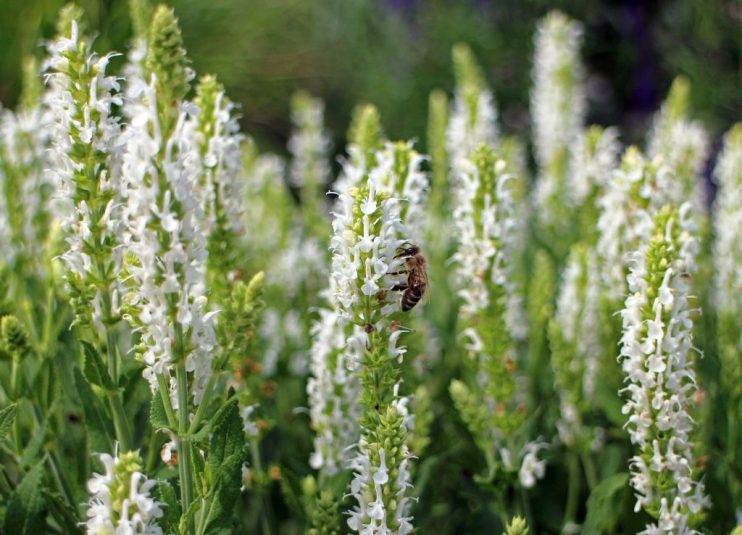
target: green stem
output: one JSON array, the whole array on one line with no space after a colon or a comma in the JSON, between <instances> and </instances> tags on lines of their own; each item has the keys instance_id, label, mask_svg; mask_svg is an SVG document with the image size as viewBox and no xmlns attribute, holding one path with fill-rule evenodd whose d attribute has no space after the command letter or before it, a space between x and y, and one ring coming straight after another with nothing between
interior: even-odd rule
<instances>
[{"instance_id":1,"label":"green stem","mask_svg":"<svg viewBox=\"0 0 742 535\"><path fill-rule=\"evenodd\" d=\"M19 384L18 386L20 367L21 367L20 356L14 351L12 355L11 384L11 390L13 398L17 405L16 408L16 417L14 418L13 427L14 440L18 457L22 456L22 430L20 414L20 402L21 398Z\"/></svg>"},{"instance_id":2,"label":"green stem","mask_svg":"<svg viewBox=\"0 0 742 535\"><path fill-rule=\"evenodd\" d=\"M260 491L263 513L261 516L262 529L263 535L270 535L272 532L270 518L272 518L272 514L269 501L266 497L264 490L261 487ZM258 473L261 479L264 475L258 439L252 439L250 443L251 445L251 451L256 472Z\"/></svg>"},{"instance_id":3,"label":"green stem","mask_svg":"<svg viewBox=\"0 0 742 535\"><path fill-rule=\"evenodd\" d=\"M534 521L529 499L528 498L527 493L525 489L521 487L519 490L520 495L524 514L527 522L532 530L535 525L535 521Z\"/></svg>"},{"instance_id":4,"label":"green stem","mask_svg":"<svg viewBox=\"0 0 742 535\"><path fill-rule=\"evenodd\" d=\"M567 502L565 507L564 526L566 526L570 523L574 522L577 510L580 488L580 469L578 456L574 453L569 453L569 476Z\"/></svg>"},{"instance_id":5,"label":"green stem","mask_svg":"<svg viewBox=\"0 0 742 535\"><path fill-rule=\"evenodd\" d=\"M193 488L191 460L190 441L187 435L189 426L188 417L188 383L184 360L182 357L176 366L176 376L178 392L178 434L177 441L178 445L177 449L179 458L178 460L181 489L181 498L183 506L183 514L187 511L193 500ZM176 340L180 338L179 348L182 348L182 332L179 338L176 331Z\"/></svg>"},{"instance_id":6,"label":"green stem","mask_svg":"<svg viewBox=\"0 0 742 535\"><path fill-rule=\"evenodd\" d=\"M44 323L42 332L41 347L41 354L45 356L51 355L52 329L54 322L54 288L50 285L47 289L47 299Z\"/></svg>"},{"instance_id":7,"label":"green stem","mask_svg":"<svg viewBox=\"0 0 742 535\"><path fill-rule=\"evenodd\" d=\"M160 394L169 424L172 430L176 430L178 426L178 421L172 406L169 393L170 389L168 378L165 374L160 374L156 374L158 385L158 390Z\"/></svg>"},{"instance_id":8,"label":"green stem","mask_svg":"<svg viewBox=\"0 0 742 535\"><path fill-rule=\"evenodd\" d=\"M581 454L581 458L586 478L588 485L590 491L592 491L598 483L598 478L596 468L594 464L593 460L589 452L584 452Z\"/></svg>"},{"instance_id":9,"label":"green stem","mask_svg":"<svg viewBox=\"0 0 742 535\"><path fill-rule=\"evenodd\" d=\"M153 427L150 432L150 437L148 443L148 449L146 462L145 467L145 473L150 474L154 472L156 463L157 461L159 448L157 446L157 432Z\"/></svg>"},{"instance_id":10,"label":"green stem","mask_svg":"<svg viewBox=\"0 0 742 535\"><path fill-rule=\"evenodd\" d=\"M112 413L115 432L122 452L126 452L131 451L132 445L131 432L122 401L117 392L112 391L108 393L108 400Z\"/></svg>"}]
</instances>

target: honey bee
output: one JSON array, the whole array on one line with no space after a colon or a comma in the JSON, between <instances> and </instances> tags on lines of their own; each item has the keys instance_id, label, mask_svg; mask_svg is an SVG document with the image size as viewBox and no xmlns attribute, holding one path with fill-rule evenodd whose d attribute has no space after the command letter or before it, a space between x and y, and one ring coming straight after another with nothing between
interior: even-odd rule
<instances>
[{"instance_id":1,"label":"honey bee","mask_svg":"<svg viewBox=\"0 0 742 535\"><path fill-rule=\"evenodd\" d=\"M408 247L402 248L395 258L405 257L406 261L406 268L398 273L407 273L407 280L392 287L392 291L403 291L401 303L401 307L402 311L406 312L412 309L423 297L428 286L427 261L421 252L419 246L411 245Z\"/></svg>"}]
</instances>

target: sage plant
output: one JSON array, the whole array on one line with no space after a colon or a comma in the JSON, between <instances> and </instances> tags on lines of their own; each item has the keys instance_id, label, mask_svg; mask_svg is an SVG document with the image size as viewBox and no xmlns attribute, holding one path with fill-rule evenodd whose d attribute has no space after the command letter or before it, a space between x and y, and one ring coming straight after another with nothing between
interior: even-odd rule
<instances>
[{"instance_id":1,"label":"sage plant","mask_svg":"<svg viewBox=\"0 0 742 535\"><path fill-rule=\"evenodd\" d=\"M537 456L543 444L528 441L525 413L525 399L521 394L518 359L513 344L507 311L510 294L517 290L512 282L512 255L516 224L512 194L513 183L519 179L509 173L505 163L492 149L481 145L463 165L463 171L457 180L454 215L459 244L453 258L461 303L460 345L470 366L468 381L454 380L450 386L450 392L460 416L474 437L475 442L486 458L488 470L486 481L496 487L504 487L516 483L522 488L530 488L544 475L545 465Z\"/></svg>"},{"instance_id":2,"label":"sage plant","mask_svg":"<svg viewBox=\"0 0 742 535\"><path fill-rule=\"evenodd\" d=\"M651 232L630 257L629 293L622 312L623 328L620 357L627 385L625 389L626 399L623 411L628 417L627 430L636 449L631 461L631 483L636 495L636 510L645 509L657 522L648 525L643 533L699 533L692 529L709 503L697 472L694 454L693 432L695 427L693 415L694 395L697 389L692 345L693 311L689 304L689 278L694 270L697 250L697 229L689 215L692 206L687 203L677 209L669 205L654 214Z\"/></svg>"}]
</instances>

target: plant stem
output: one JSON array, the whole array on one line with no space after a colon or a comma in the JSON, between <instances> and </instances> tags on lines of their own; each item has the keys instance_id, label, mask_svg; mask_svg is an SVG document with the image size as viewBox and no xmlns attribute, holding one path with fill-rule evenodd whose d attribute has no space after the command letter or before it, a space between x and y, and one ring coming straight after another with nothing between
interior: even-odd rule
<instances>
[{"instance_id":1,"label":"plant stem","mask_svg":"<svg viewBox=\"0 0 742 535\"><path fill-rule=\"evenodd\" d=\"M124 409L123 404L118 392L113 391L108 393L108 398L113 417L113 421L116 435L122 452L127 452L131 450L132 443L131 440L131 433L128 420Z\"/></svg>"},{"instance_id":2,"label":"plant stem","mask_svg":"<svg viewBox=\"0 0 742 535\"><path fill-rule=\"evenodd\" d=\"M165 374L156 374L158 385L158 390L163 403L163 404L169 424L172 430L176 430L178 426L178 421L172 406L169 393L170 386Z\"/></svg>"},{"instance_id":3,"label":"plant stem","mask_svg":"<svg viewBox=\"0 0 742 535\"><path fill-rule=\"evenodd\" d=\"M565 507L564 526L566 526L574 521L576 515L580 490L580 473L579 458L576 453L570 452L569 457L569 476L567 502Z\"/></svg>"},{"instance_id":4,"label":"plant stem","mask_svg":"<svg viewBox=\"0 0 742 535\"><path fill-rule=\"evenodd\" d=\"M271 526L270 517L272 517L270 506L270 502L266 498L264 490L261 487L260 492L263 512L262 510L261 520L263 535L269 535L272 533ZM263 475L262 463L259 444L257 439L253 439L250 441L251 447L251 451L253 459L253 463L258 474Z\"/></svg>"},{"instance_id":5,"label":"plant stem","mask_svg":"<svg viewBox=\"0 0 742 535\"><path fill-rule=\"evenodd\" d=\"M588 485L590 491L592 491L598 482L597 472L591 456L589 452L584 452L581 454L581 458L586 478Z\"/></svg>"},{"instance_id":6,"label":"plant stem","mask_svg":"<svg viewBox=\"0 0 742 535\"><path fill-rule=\"evenodd\" d=\"M178 430L177 443L179 472L181 489L182 510L184 514L188 509L193 500L193 486L190 455L190 442L187 437L188 429L188 383L184 360L182 357L176 365L176 376L178 392ZM176 339L182 339L182 333L179 338L176 332ZM179 345L182 349L182 340ZM175 331L180 331L177 327Z\"/></svg>"}]
</instances>

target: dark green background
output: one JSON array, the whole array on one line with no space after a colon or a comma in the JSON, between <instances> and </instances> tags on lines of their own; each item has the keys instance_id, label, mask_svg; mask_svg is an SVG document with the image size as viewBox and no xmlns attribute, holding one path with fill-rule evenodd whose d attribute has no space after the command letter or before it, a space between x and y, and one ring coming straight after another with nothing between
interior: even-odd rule
<instances>
[{"instance_id":1,"label":"dark green background","mask_svg":"<svg viewBox=\"0 0 742 535\"><path fill-rule=\"evenodd\" d=\"M390 138L424 137L428 92L434 88L453 89L450 47L456 41L469 42L484 67L498 102L504 131L527 134L532 44L536 21L554 6L583 22L586 28L583 55L589 70L590 122L620 125L626 142L641 141L652 112L658 107L674 75L684 74L692 81L694 110L716 137L742 115L740 51L742 44L742 2L731 0L691 0L664 2L579 0L570 2L527 1L421 0L176 0L171 2L180 18L187 47L198 73L217 73L235 101L241 102L244 127L266 148L283 148L289 131L288 104L291 91L304 87L327 100L328 122L340 147L353 104L366 100L378 105ZM40 39L50 37L61 0L4 0L0 28L0 101L13 107L20 85L20 61L24 54L41 54ZM131 33L127 0L81 0L89 26L98 36L95 46L98 51L125 50Z\"/></svg>"}]
</instances>

